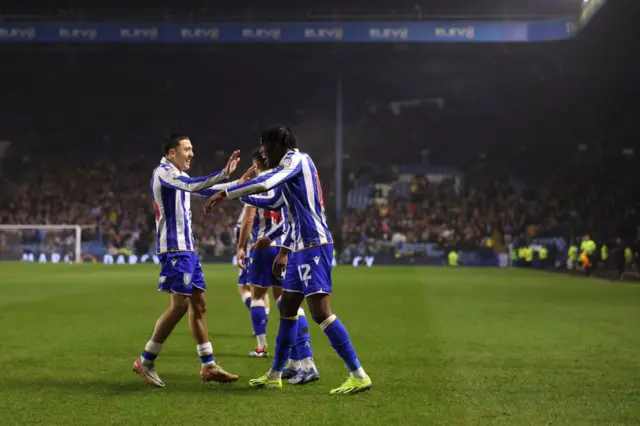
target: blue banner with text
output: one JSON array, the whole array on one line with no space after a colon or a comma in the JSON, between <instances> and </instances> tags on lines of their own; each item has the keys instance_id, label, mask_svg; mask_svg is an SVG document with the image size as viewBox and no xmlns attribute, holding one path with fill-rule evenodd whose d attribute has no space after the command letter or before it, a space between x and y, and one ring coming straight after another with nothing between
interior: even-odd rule
<instances>
[{"instance_id":1,"label":"blue banner with text","mask_svg":"<svg viewBox=\"0 0 640 426\"><path fill-rule=\"evenodd\" d=\"M464 21L456 22L442 21L386 22L303 23L212 23L186 24L172 23L150 24L87 23L80 22L68 23L0 23L0 43L217 43L333 43L428 42L533 42L559 40L571 37L577 28L573 19L555 19L535 21L492 21L480 22Z\"/></svg>"}]
</instances>

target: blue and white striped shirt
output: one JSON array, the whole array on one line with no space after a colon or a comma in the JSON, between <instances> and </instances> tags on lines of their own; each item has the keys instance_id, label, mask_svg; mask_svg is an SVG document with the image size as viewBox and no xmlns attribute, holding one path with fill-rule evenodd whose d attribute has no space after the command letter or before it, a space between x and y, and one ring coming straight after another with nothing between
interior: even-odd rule
<instances>
[{"instance_id":1,"label":"blue and white striped shirt","mask_svg":"<svg viewBox=\"0 0 640 426\"><path fill-rule=\"evenodd\" d=\"M278 188L261 195L245 196L240 199L243 203L257 207L252 228L252 234L253 242L256 243L258 239L264 236L268 237L271 241L271 245L276 246L283 246L285 243L288 217L286 207L278 208L272 208L271 206L275 201L276 193L279 199L282 190Z\"/></svg>"},{"instance_id":2,"label":"blue and white striped shirt","mask_svg":"<svg viewBox=\"0 0 640 426\"><path fill-rule=\"evenodd\" d=\"M272 229L278 226L282 226L283 220L285 215L280 208L270 208L270 204L273 204L276 199L276 193L278 198L281 196L281 190L275 190L273 189L261 194L245 197L241 200L247 204L257 207L252 226L251 236L254 243L264 236L273 236ZM277 237L271 238L273 246L282 246L281 238ZM262 176L270 172L265 171L258 175L258 177Z\"/></svg>"},{"instance_id":3,"label":"blue and white striped shirt","mask_svg":"<svg viewBox=\"0 0 640 426\"><path fill-rule=\"evenodd\" d=\"M227 194L230 199L266 192L276 187L281 190L275 193L268 207L274 211L286 207L288 219L287 239L291 241L290 249L297 251L319 245L328 244L333 242L326 220L321 186L316 168L309 155L300 152L296 149L288 152L283 158L279 166L268 172L240 185L232 186L226 189ZM249 204L253 204L244 199Z\"/></svg>"},{"instance_id":4,"label":"blue and white striped shirt","mask_svg":"<svg viewBox=\"0 0 640 426\"><path fill-rule=\"evenodd\" d=\"M153 205L155 213L157 237L156 246L156 252L160 254L168 252L185 251L194 251L195 245L193 234L190 200L191 193L202 196L207 197L236 184L236 181L223 184L214 185L228 177L221 171L206 176L190 178L185 172L179 171L167 158L162 158L159 165L154 169L150 185L153 199Z\"/></svg>"}]
</instances>

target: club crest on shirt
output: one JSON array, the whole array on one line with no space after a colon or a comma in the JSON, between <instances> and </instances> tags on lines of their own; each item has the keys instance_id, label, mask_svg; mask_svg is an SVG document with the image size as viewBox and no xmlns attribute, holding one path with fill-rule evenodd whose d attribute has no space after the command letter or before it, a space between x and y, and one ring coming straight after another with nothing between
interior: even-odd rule
<instances>
[{"instance_id":1,"label":"club crest on shirt","mask_svg":"<svg viewBox=\"0 0 640 426\"><path fill-rule=\"evenodd\" d=\"M287 156L288 157L283 158L280 163L280 167L286 168L291 166L292 162L292 158Z\"/></svg>"},{"instance_id":2,"label":"club crest on shirt","mask_svg":"<svg viewBox=\"0 0 640 426\"><path fill-rule=\"evenodd\" d=\"M189 286L191 283L192 278L192 274L190 273L185 273L183 276L183 281L186 286Z\"/></svg>"}]
</instances>

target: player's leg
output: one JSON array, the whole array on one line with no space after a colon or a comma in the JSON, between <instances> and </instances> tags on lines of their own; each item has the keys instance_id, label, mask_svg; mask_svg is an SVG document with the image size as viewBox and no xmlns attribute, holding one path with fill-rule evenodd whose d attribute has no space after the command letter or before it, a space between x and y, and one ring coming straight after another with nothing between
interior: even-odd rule
<instances>
[{"instance_id":1,"label":"player's leg","mask_svg":"<svg viewBox=\"0 0 640 426\"><path fill-rule=\"evenodd\" d=\"M290 351L290 356L286 366L282 374L282 379L289 379L295 376L298 372L302 370L301 365L301 360L298 355L296 348L296 344L294 344ZM273 282L278 282L272 286L272 294L276 303L279 312L281 299L283 292L281 278Z\"/></svg>"},{"instance_id":2,"label":"player's leg","mask_svg":"<svg viewBox=\"0 0 640 426\"><path fill-rule=\"evenodd\" d=\"M200 375L203 381L231 382L237 380L238 376L228 373L215 362L214 357L213 349L208 336L208 328L206 318L206 299L205 295L206 287L199 260L195 254L193 254L192 265L191 269L194 273L184 276L184 286L190 290L189 305L189 323L191 332L197 345L197 352L202 364Z\"/></svg>"},{"instance_id":3,"label":"player's leg","mask_svg":"<svg viewBox=\"0 0 640 426\"><path fill-rule=\"evenodd\" d=\"M301 306L298 311L298 327L296 341L291 351L290 360L291 368L295 369L295 373L289 380L289 384L301 385L316 381L320 378L319 373L314 361L309 331L309 325L304 310ZM283 377L288 370L283 371Z\"/></svg>"},{"instance_id":4,"label":"player's leg","mask_svg":"<svg viewBox=\"0 0 640 426\"><path fill-rule=\"evenodd\" d=\"M247 274L248 276L247 268L243 269L240 267L238 277L238 283L237 288L242 302L250 313L251 311L251 299L252 301L251 292L251 286L247 282ZM255 337L255 334L252 336Z\"/></svg>"},{"instance_id":5,"label":"player's leg","mask_svg":"<svg viewBox=\"0 0 640 426\"><path fill-rule=\"evenodd\" d=\"M238 286L237 284L238 293L241 299L243 304L245 305L248 310L250 310L251 300L251 287L247 281L247 269L240 268L238 274Z\"/></svg>"},{"instance_id":6,"label":"player's leg","mask_svg":"<svg viewBox=\"0 0 640 426\"><path fill-rule=\"evenodd\" d=\"M250 352L250 356L262 358L267 356L266 348L267 344L266 339L267 316L265 299L268 291L269 282L265 281L263 277L264 268L263 261L263 251L255 249L251 251L248 261L248 266L247 281L251 286L252 291L251 308L250 307L253 332L257 341L256 349ZM269 271L272 265L267 265Z\"/></svg>"},{"instance_id":7,"label":"player's leg","mask_svg":"<svg viewBox=\"0 0 640 426\"><path fill-rule=\"evenodd\" d=\"M146 382L157 387L163 387L164 384L155 371L155 361L161 350L164 343L178 323L186 313L188 309L188 303L187 296L174 292L174 288L179 288L181 284L182 276L176 273L171 262L176 256L162 255L161 258L162 267L158 287L158 291L170 292L170 304L161 315L156 322L152 335L140 357L135 360L133 366L133 370L146 380Z\"/></svg>"},{"instance_id":8,"label":"player's leg","mask_svg":"<svg viewBox=\"0 0 640 426\"><path fill-rule=\"evenodd\" d=\"M255 285L252 288L251 317L253 328L257 343L256 349L251 352L249 356L262 358L267 356L267 341L266 334L267 320L268 316L266 310L265 298L268 298L268 288Z\"/></svg>"},{"instance_id":9,"label":"player's leg","mask_svg":"<svg viewBox=\"0 0 640 426\"><path fill-rule=\"evenodd\" d=\"M331 310L330 301L330 294L332 290L331 274L332 270L333 248L330 244L305 250L304 264L301 268L301 279L307 283L304 288L310 313L314 321L318 324L328 337L332 346L348 367L350 375L346 382L341 386L331 391L332 394L350 394L370 389L372 384L370 379L362 367L355 351L351 343L350 337L344 325Z\"/></svg>"},{"instance_id":10,"label":"player's leg","mask_svg":"<svg viewBox=\"0 0 640 426\"><path fill-rule=\"evenodd\" d=\"M155 369L155 361L161 351L162 346L175 327L188 310L188 302L186 296L175 294L171 294L170 299L170 304L156 322L152 336L145 346L141 356L134 361L133 370L142 377L144 378L147 383L157 387L163 387L164 384L158 375Z\"/></svg>"},{"instance_id":11,"label":"player's leg","mask_svg":"<svg viewBox=\"0 0 640 426\"><path fill-rule=\"evenodd\" d=\"M266 291L263 297L263 300L265 304L265 310L267 315L267 319L270 312L270 300L267 292Z\"/></svg>"},{"instance_id":12,"label":"player's leg","mask_svg":"<svg viewBox=\"0 0 640 426\"><path fill-rule=\"evenodd\" d=\"M282 284L282 277L276 277L272 275L271 276L272 283L271 288L273 297L276 304L277 310L279 314L281 297L283 293ZM268 302L269 298L268 295L264 297ZM271 309L267 309L267 313L268 315ZM273 264L273 259L270 259L271 264ZM272 273L271 269L266 273Z\"/></svg>"},{"instance_id":13,"label":"player's leg","mask_svg":"<svg viewBox=\"0 0 640 426\"><path fill-rule=\"evenodd\" d=\"M283 288L284 292L280 299L280 324L274 352L274 359L271 368L267 374L256 379L250 380L250 386L258 388L265 387L267 388L278 389L282 388L282 373L289 358L291 349L294 345L297 334L298 326L298 319L297 312L304 298L300 281L297 277L296 268L292 260L293 256L290 255L283 284Z\"/></svg>"}]
</instances>

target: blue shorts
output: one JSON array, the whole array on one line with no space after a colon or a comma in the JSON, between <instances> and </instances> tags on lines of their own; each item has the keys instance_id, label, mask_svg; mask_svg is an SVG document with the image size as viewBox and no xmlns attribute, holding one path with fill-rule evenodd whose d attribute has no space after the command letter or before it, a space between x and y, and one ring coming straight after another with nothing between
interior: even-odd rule
<instances>
[{"instance_id":1,"label":"blue shorts","mask_svg":"<svg viewBox=\"0 0 640 426\"><path fill-rule=\"evenodd\" d=\"M259 250L255 248L252 250L249 259L247 283L258 287L267 288L273 285L281 286L281 280L277 277L273 275L272 270L273 263L279 251L279 248L274 246L270 246L264 250Z\"/></svg>"},{"instance_id":2,"label":"blue shorts","mask_svg":"<svg viewBox=\"0 0 640 426\"><path fill-rule=\"evenodd\" d=\"M333 244L325 244L327 245L317 246L290 253L282 286L285 291L296 292L302 293L306 296L319 293L331 294L332 290L332 280L331 275L332 271L333 249Z\"/></svg>"},{"instance_id":3,"label":"blue shorts","mask_svg":"<svg viewBox=\"0 0 640 426\"><path fill-rule=\"evenodd\" d=\"M199 258L195 252L184 251L161 254L159 257L161 268L158 287L158 291L163 291L185 295L191 295L194 287L206 292L206 287Z\"/></svg>"}]
</instances>

